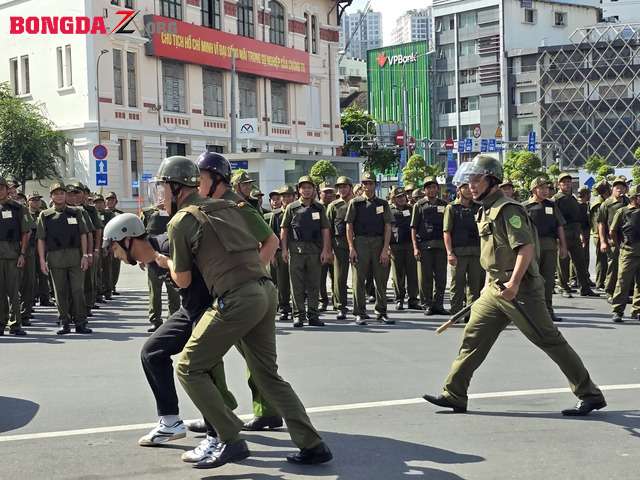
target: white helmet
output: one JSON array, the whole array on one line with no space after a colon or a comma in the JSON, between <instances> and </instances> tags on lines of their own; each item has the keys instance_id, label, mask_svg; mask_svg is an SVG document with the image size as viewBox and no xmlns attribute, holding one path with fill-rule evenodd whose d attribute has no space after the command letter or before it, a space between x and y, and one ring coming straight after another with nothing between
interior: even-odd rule
<instances>
[{"instance_id":1,"label":"white helmet","mask_svg":"<svg viewBox=\"0 0 640 480\"><path fill-rule=\"evenodd\" d=\"M117 216L107 223L103 233L103 248L107 247L114 241L118 242L126 238L132 238L139 237L145 234L146 232L145 228L140 218L131 213L124 213Z\"/></svg>"}]
</instances>

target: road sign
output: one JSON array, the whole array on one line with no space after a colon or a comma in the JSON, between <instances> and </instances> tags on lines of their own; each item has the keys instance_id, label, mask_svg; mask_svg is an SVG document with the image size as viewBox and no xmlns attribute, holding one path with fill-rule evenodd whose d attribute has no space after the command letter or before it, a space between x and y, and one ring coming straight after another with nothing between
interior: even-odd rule
<instances>
[{"instance_id":1,"label":"road sign","mask_svg":"<svg viewBox=\"0 0 640 480\"><path fill-rule=\"evenodd\" d=\"M139 184L138 180L132 180L131 184L132 188L139 188Z\"/></svg>"},{"instance_id":2,"label":"road sign","mask_svg":"<svg viewBox=\"0 0 640 480\"><path fill-rule=\"evenodd\" d=\"M106 160L96 160L96 186L108 186L108 165Z\"/></svg>"},{"instance_id":3,"label":"road sign","mask_svg":"<svg viewBox=\"0 0 640 480\"><path fill-rule=\"evenodd\" d=\"M496 152L496 139L489 139L488 142L488 152Z\"/></svg>"},{"instance_id":4,"label":"road sign","mask_svg":"<svg viewBox=\"0 0 640 480\"><path fill-rule=\"evenodd\" d=\"M457 162L453 154L453 150L448 150L447 153L447 174L450 176L456 175L455 174L457 170Z\"/></svg>"},{"instance_id":5,"label":"road sign","mask_svg":"<svg viewBox=\"0 0 640 480\"><path fill-rule=\"evenodd\" d=\"M467 153L471 153L473 150L473 140L470 138L466 138L465 141L465 150L463 150Z\"/></svg>"},{"instance_id":6,"label":"road sign","mask_svg":"<svg viewBox=\"0 0 640 480\"><path fill-rule=\"evenodd\" d=\"M482 139L481 142L481 150L480 148L481 153L486 153L488 150L488 140L486 139Z\"/></svg>"},{"instance_id":7,"label":"road sign","mask_svg":"<svg viewBox=\"0 0 640 480\"><path fill-rule=\"evenodd\" d=\"M93 149L93 154L95 159L97 160L101 160L105 159L108 155L108 150L106 146L99 144L100 145L96 145Z\"/></svg>"},{"instance_id":8,"label":"road sign","mask_svg":"<svg viewBox=\"0 0 640 480\"><path fill-rule=\"evenodd\" d=\"M395 139L396 143L396 145L401 146L401 147L404 146L404 130L397 130Z\"/></svg>"},{"instance_id":9,"label":"road sign","mask_svg":"<svg viewBox=\"0 0 640 480\"><path fill-rule=\"evenodd\" d=\"M596 183L596 180L591 176L583 183L590 189L592 189L594 184Z\"/></svg>"},{"instance_id":10,"label":"road sign","mask_svg":"<svg viewBox=\"0 0 640 480\"><path fill-rule=\"evenodd\" d=\"M153 174L145 172L145 173L142 174L141 180L144 182L150 182L153 178Z\"/></svg>"},{"instance_id":11,"label":"road sign","mask_svg":"<svg viewBox=\"0 0 640 480\"><path fill-rule=\"evenodd\" d=\"M476 139L481 137L482 133L481 127L480 126L476 126L473 131L473 135Z\"/></svg>"},{"instance_id":12,"label":"road sign","mask_svg":"<svg viewBox=\"0 0 640 480\"><path fill-rule=\"evenodd\" d=\"M495 136L497 140L501 140L503 137L502 127L500 126L498 126L495 133Z\"/></svg>"},{"instance_id":13,"label":"road sign","mask_svg":"<svg viewBox=\"0 0 640 480\"><path fill-rule=\"evenodd\" d=\"M458 153L464 153L465 151L465 143L464 139L459 139L458 142Z\"/></svg>"},{"instance_id":14,"label":"road sign","mask_svg":"<svg viewBox=\"0 0 640 480\"><path fill-rule=\"evenodd\" d=\"M233 169L242 169L247 170L248 168L248 161L244 160L246 161L230 161L231 167Z\"/></svg>"},{"instance_id":15,"label":"road sign","mask_svg":"<svg viewBox=\"0 0 640 480\"><path fill-rule=\"evenodd\" d=\"M454 140L450 137L446 139L444 145L446 150L452 150L454 147Z\"/></svg>"},{"instance_id":16,"label":"road sign","mask_svg":"<svg viewBox=\"0 0 640 480\"><path fill-rule=\"evenodd\" d=\"M529 134L528 141L528 149L531 153L536 151L536 132L532 130Z\"/></svg>"}]
</instances>

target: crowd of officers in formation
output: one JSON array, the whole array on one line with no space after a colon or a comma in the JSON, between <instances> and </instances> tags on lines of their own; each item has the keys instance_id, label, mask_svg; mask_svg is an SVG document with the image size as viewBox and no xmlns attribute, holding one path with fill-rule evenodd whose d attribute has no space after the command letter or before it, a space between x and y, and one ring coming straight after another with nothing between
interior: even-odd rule
<instances>
[{"instance_id":1,"label":"crowd of officers in formation","mask_svg":"<svg viewBox=\"0 0 640 480\"><path fill-rule=\"evenodd\" d=\"M123 212L117 209L118 197L112 192L105 197L99 194L91 194L90 190L79 181L53 182L49 189L50 200L47 204L37 191L27 196L18 190L19 182L0 176L0 335L4 335L6 327L11 335L23 336L27 334L24 327L30 327L36 303L43 308L56 305L58 312L59 335L69 334L74 323L76 333L89 334L93 332L87 325L87 318L92 316L92 310L101 308L97 305L111 300L113 295L119 295L116 288L120 270L120 261L114 258L113 254L102 248L102 231L107 222Z\"/></svg>"}]
</instances>

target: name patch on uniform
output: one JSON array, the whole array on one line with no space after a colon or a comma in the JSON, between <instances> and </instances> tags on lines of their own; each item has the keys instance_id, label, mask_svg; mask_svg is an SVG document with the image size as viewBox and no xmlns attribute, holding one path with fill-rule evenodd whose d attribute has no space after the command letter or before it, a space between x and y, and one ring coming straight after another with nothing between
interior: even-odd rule
<instances>
[{"instance_id":1,"label":"name patch on uniform","mask_svg":"<svg viewBox=\"0 0 640 480\"><path fill-rule=\"evenodd\" d=\"M377 206L376 209L376 214L383 214L384 212L384 207L382 206Z\"/></svg>"},{"instance_id":2,"label":"name patch on uniform","mask_svg":"<svg viewBox=\"0 0 640 480\"><path fill-rule=\"evenodd\" d=\"M411 215L411 211L409 210L404 210L403 212L403 216L406 217L407 217Z\"/></svg>"},{"instance_id":3,"label":"name patch on uniform","mask_svg":"<svg viewBox=\"0 0 640 480\"><path fill-rule=\"evenodd\" d=\"M4 219L8 219L13 218L12 211L2 211L2 218Z\"/></svg>"},{"instance_id":4,"label":"name patch on uniform","mask_svg":"<svg viewBox=\"0 0 640 480\"><path fill-rule=\"evenodd\" d=\"M159 210L159 216L168 217L169 215L169 213L167 211L163 210Z\"/></svg>"},{"instance_id":5,"label":"name patch on uniform","mask_svg":"<svg viewBox=\"0 0 640 480\"><path fill-rule=\"evenodd\" d=\"M437 213L444 213L445 211L445 207L443 206L437 206Z\"/></svg>"},{"instance_id":6,"label":"name patch on uniform","mask_svg":"<svg viewBox=\"0 0 640 480\"><path fill-rule=\"evenodd\" d=\"M517 229L520 229L522 226L522 222L521 217L518 216L518 215L514 215L508 219L511 226Z\"/></svg>"},{"instance_id":7,"label":"name patch on uniform","mask_svg":"<svg viewBox=\"0 0 640 480\"><path fill-rule=\"evenodd\" d=\"M67 218L68 225L77 225L78 223L77 219L75 217L71 217Z\"/></svg>"},{"instance_id":8,"label":"name patch on uniform","mask_svg":"<svg viewBox=\"0 0 640 480\"><path fill-rule=\"evenodd\" d=\"M553 207L545 207L545 213L549 215L553 215Z\"/></svg>"},{"instance_id":9,"label":"name patch on uniform","mask_svg":"<svg viewBox=\"0 0 640 480\"><path fill-rule=\"evenodd\" d=\"M312 212L312 219L315 220L320 220L320 213L318 212Z\"/></svg>"}]
</instances>

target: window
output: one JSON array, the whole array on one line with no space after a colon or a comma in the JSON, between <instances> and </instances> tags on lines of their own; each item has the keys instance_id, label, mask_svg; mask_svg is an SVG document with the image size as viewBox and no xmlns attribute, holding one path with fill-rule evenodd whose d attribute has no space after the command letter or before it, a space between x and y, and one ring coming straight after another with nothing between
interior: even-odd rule
<instances>
[{"instance_id":1,"label":"window","mask_svg":"<svg viewBox=\"0 0 640 480\"><path fill-rule=\"evenodd\" d=\"M308 13L304 13L305 25L305 31L304 44L305 52L309 52L309 26L310 28L309 21L309 15Z\"/></svg>"},{"instance_id":2,"label":"window","mask_svg":"<svg viewBox=\"0 0 640 480\"><path fill-rule=\"evenodd\" d=\"M598 87L598 92L601 99L608 100L618 100L616 99L627 97L627 86L619 84L617 85L603 85Z\"/></svg>"},{"instance_id":3,"label":"window","mask_svg":"<svg viewBox=\"0 0 640 480\"><path fill-rule=\"evenodd\" d=\"M467 29L471 29L477 25L477 12L473 11L474 12L464 12L459 15L459 30Z\"/></svg>"},{"instance_id":4,"label":"window","mask_svg":"<svg viewBox=\"0 0 640 480\"><path fill-rule=\"evenodd\" d=\"M125 139L118 139L118 160L120 161L124 161L125 155Z\"/></svg>"},{"instance_id":5,"label":"window","mask_svg":"<svg viewBox=\"0 0 640 480\"><path fill-rule=\"evenodd\" d=\"M238 81L239 87L240 118L257 118L257 83L256 78L251 76L239 75Z\"/></svg>"},{"instance_id":6,"label":"window","mask_svg":"<svg viewBox=\"0 0 640 480\"><path fill-rule=\"evenodd\" d=\"M224 148L223 146L215 145L206 145L206 151L209 152L216 153L220 153L220 154L224 153Z\"/></svg>"},{"instance_id":7,"label":"window","mask_svg":"<svg viewBox=\"0 0 640 480\"><path fill-rule=\"evenodd\" d=\"M281 4L275 1L270 1L269 6L271 10L270 25L270 42L279 45L285 46L285 20L284 9Z\"/></svg>"},{"instance_id":8,"label":"window","mask_svg":"<svg viewBox=\"0 0 640 480\"><path fill-rule=\"evenodd\" d=\"M185 86L185 69L183 64L177 62L163 61L162 65L164 104L164 110L171 112L185 112L186 97Z\"/></svg>"},{"instance_id":9,"label":"window","mask_svg":"<svg viewBox=\"0 0 640 480\"><path fill-rule=\"evenodd\" d=\"M574 88L565 88L563 89L555 89L551 90L551 100L558 102L568 102L573 101L584 100L584 94L582 89Z\"/></svg>"},{"instance_id":10,"label":"window","mask_svg":"<svg viewBox=\"0 0 640 480\"><path fill-rule=\"evenodd\" d=\"M525 8L524 11L524 15L523 22L525 23L532 24L536 23L536 10L534 9Z\"/></svg>"},{"instance_id":11,"label":"window","mask_svg":"<svg viewBox=\"0 0 640 480\"><path fill-rule=\"evenodd\" d=\"M461 127L462 137L465 138L469 138L474 137L474 132L476 128L479 125L473 124L475 125L462 125Z\"/></svg>"},{"instance_id":12,"label":"window","mask_svg":"<svg viewBox=\"0 0 640 480\"><path fill-rule=\"evenodd\" d=\"M464 84L475 83L477 82L477 67L472 69L460 70L460 84Z\"/></svg>"},{"instance_id":13,"label":"window","mask_svg":"<svg viewBox=\"0 0 640 480\"><path fill-rule=\"evenodd\" d=\"M465 97L461 98L460 111L463 112L479 110L479 96L472 96L470 97Z\"/></svg>"},{"instance_id":14,"label":"window","mask_svg":"<svg viewBox=\"0 0 640 480\"><path fill-rule=\"evenodd\" d=\"M456 103L455 99L449 99L438 102L438 113L441 114L446 114L455 113L456 111Z\"/></svg>"},{"instance_id":15,"label":"window","mask_svg":"<svg viewBox=\"0 0 640 480\"><path fill-rule=\"evenodd\" d=\"M317 18L314 14L311 17L311 31L312 53L317 55L318 51L318 39L317 37L318 33L318 29Z\"/></svg>"},{"instance_id":16,"label":"window","mask_svg":"<svg viewBox=\"0 0 640 480\"><path fill-rule=\"evenodd\" d=\"M11 88L14 95L19 95L20 93L19 73L18 64L18 59L13 57L10 61L10 78Z\"/></svg>"},{"instance_id":17,"label":"window","mask_svg":"<svg viewBox=\"0 0 640 480\"><path fill-rule=\"evenodd\" d=\"M321 128L322 121L321 120L320 90L319 86L313 85L307 86L309 95L307 107L306 111L309 112L308 121L308 127L311 129L317 129Z\"/></svg>"},{"instance_id":18,"label":"window","mask_svg":"<svg viewBox=\"0 0 640 480\"><path fill-rule=\"evenodd\" d=\"M178 20L182 20L182 0L160 0L161 6L161 15L165 17L173 18Z\"/></svg>"},{"instance_id":19,"label":"window","mask_svg":"<svg viewBox=\"0 0 640 480\"><path fill-rule=\"evenodd\" d=\"M459 57L469 56L473 55L477 53L477 40L470 40L468 41L464 41L460 42L459 47Z\"/></svg>"},{"instance_id":20,"label":"window","mask_svg":"<svg viewBox=\"0 0 640 480\"><path fill-rule=\"evenodd\" d=\"M220 30L221 28L221 9L220 0L201 0L202 4L201 5L202 25L206 27L212 28Z\"/></svg>"},{"instance_id":21,"label":"window","mask_svg":"<svg viewBox=\"0 0 640 480\"><path fill-rule=\"evenodd\" d=\"M438 74L436 83L438 87L452 86L455 81L455 71L447 71L445 72L439 72Z\"/></svg>"},{"instance_id":22,"label":"window","mask_svg":"<svg viewBox=\"0 0 640 480\"><path fill-rule=\"evenodd\" d=\"M533 55L530 55L521 57L521 73L536 71L537 67L537 56Z\"/></svg>"},{"instance_id":23,"label":"window","mask_svg":"<svg viewBox=\"0 0 640 480\"><path fill-rule=\"evenodd\" d=\"M533 124L529 123L518 123L518 137L523 137L527 136L531 133L529 132L535 131L534 126Z\"/></svg>"},{"instance_id":24,"label":"window","mask_svg":"<svg viewBox=\"0 0 640 480\"><path fill-rule=\"evenodd\" d=\"M253 0L240 0L237 4L237 23L238 35L254 38L254 13Z\"/></svg>"},{"instance_id":25,"label":"window","mask_svg":"<svg viewBox=\"0 0 640 480\"><path fill-rule=\"evenodd\" d=\"M453 59L454 57L454 44L443 44L445 45L440 45L438 48L438 59Z\"/></svg>"},{"instance_id":26,"label":"window","mask_svg":"<svg viewBox=\"0 0 640 480\"><path fill-rule=\"evenodd\" d=\"M63 56L62 47L57 47L56 51L57 55L57 64L58 84L58 88L60 88L64 87L64 75Z\"/></svg>"},{"instance_id":27,"label":"window","mask_svg":"<svg viewBox=\"0 0 640 480\"><path fill-rule=\"evenodd\" d=\"M224 117L223 83L223 76L221 72L213 70L207 68L203 68L203 90L204 114L205 116Z\"/></svg>"},{"instance_id":28,"label":"window","mask_svg":"<svg viewBox=\"0 0 640 480\"><path fill-rule=\"evenodd\" d=\"M272 122L278 124L288 124L289 121L288 116L288 87L286 82L271 81L271 95L272 117Z\"/></svg>"},{"instance_id":29,"label":"window","mask_svg":"<svg viewBox=\"0 0 640 480\"><path fill-rule=\"evenodd\" d=\"M127 77L128 99L128 107L137 107L137 86L136 63L136 56L135 52L127 52Z\"/></svg>"},{"instance_id":30,"label":"window","mask_svg":"<svg viewBox=\"0 0 640 480\"><path fill-rule=\"evenodd\" d=\"M186 144L182 143L178 143L166 142L166 156L168 157L180 155L178 156L186 156Z\"/></svg>"},{"instance_id":31,"label":"window","mask_svg":"<svg viewBox=\"0 0 640 480\"><path fill-rule=\"evenodd\" d=\"M554 25L563 27L567 25L567 13L563 12L555 12L554 15Z\"/></svg>"},{"instance_id":32,"label":"window","mask_svg":"<svg viewBox=\"0 0 640 480\"><path fill-rule=\"evenodd\" d=\"M21 94L30 94L30 81L29 62L29 58L26 54L25 56L20 57L21 77Z\"/></svg>"},{"instance_id":33,"label":"window","mask_svg":"<svg viewBox=\"0 0 640 480\"><path fill-rule=\"evenodd\" d=\"M58 88L69 87L72 85L71 49L71 45L66 45L63 52L63 47L57 47L56 51L57 63L57 72Z\"/></svg>"},{"instance_id":34,"label":"window","mask_svg":"<svg viewBox=\"0 0 640 480\"><path fill-rule=\"evenodd\" d=\"M124 0L124 7L129 9L133 9L133 0ZM111 4L113 5L120 6L120 5L122 2L122 0L111 0Z\"/></svg>"},{"instance_id":35,"label":"window","mask_svg":"<svg viewBox=\"0 0 640 480\"><path fill-rule=\"evenodd\" d=\"M122 62L122 52L118 49L113 49L113 64L114 86L114 104L119 105L123 105L123 85Z\"/></svg>"},{"instance_id":36,"label":"window","mask_svg":"<svg viewBox=\"0 0 640 480\"><path fill-rule=\"evenodd\" d=\"M447 127L442 127L438 129L438 138L441 139L453 138L453 139L457 138L457 130L455 126L451 126Z\"/></svg>"},{"instance_id":37,"label":"window","mask_svg":"<svg viewBox=\"0 0 640 480\"><path fill-rule=\"evenodd\" d=\"M71 45L65 45L65 58L66 62L65 69L66 80L65 84L67 87L72 86L72 72L71 49Z\"/></svg>"},{"instance_id":38,"label":"window","mask_svg":"<svg viewBox=\"0 0 640 480\"><path fill-rule=\"evenodd\" d=\"M536 103L537 99L537 92L535 91L530 91L526 92L520 92L520 105Z\"/></svg>"},{"instance_id":39,"label":"window","mask_svg":"<svg viewBox=\"0 0 640 480\"><path fill-rule=\"evenodd\" d=\"M130 164L130 168L132 187L132 197L138 197L140 192L139 183L137 183L138 187L133 187L133 182L139 182L139 167L138 162L139 154L138 156L139 140L130 140L130 156L131 160Z\"/></svg>"}]
</instances>

